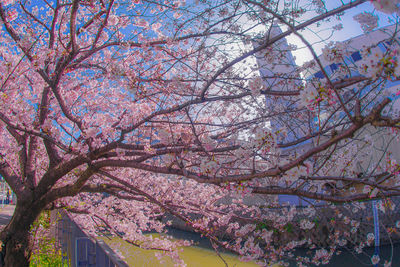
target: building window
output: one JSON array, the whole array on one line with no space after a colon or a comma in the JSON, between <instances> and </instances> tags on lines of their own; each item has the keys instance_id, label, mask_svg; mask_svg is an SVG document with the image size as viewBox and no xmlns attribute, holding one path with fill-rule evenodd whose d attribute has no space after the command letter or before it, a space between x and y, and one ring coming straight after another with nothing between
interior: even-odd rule
<instances>
[{"instance_id":1,"label":"building window","mask_svg":"<svg viewBox=\"0 0 400 267\"><path fill-rule=\"evenodd\" d=\"M359 51L358 51L356 52L355 52L351 54L351 58L353 59L353 63L354 62L358 61L362 59L361 55Z\"/></svg>"},{"instance_id":2,"label":"building window","mask_svg":"<svg viewBox=\"0 0 400 267\"><path fill-rule=\"evenodd\" d=\"M386 48L384 49L388 50L392 44L392 41L386 41L381 44Z\"/></svg>"},{"instance_id":3,"label":"building window","mask_svg":"<svg viewBox=\"0 0 400 267\"><path fill-rule=\"evenodd\" d=\"M315 73L314 77L316 78L323 79L324 77L323 73L321 72L323 71L318 71L320 72Z\"/></svg>"},{"instance_id":4,"label":"building window","mask_svg":"<svg viewBox=\"0 0 400 267\"><path fill-rule=\"evenodd\" d=\"M340 67L335 63L334 63L330 65L330 68L332 72L333 72Z\"/></svg>"}]
</instances>

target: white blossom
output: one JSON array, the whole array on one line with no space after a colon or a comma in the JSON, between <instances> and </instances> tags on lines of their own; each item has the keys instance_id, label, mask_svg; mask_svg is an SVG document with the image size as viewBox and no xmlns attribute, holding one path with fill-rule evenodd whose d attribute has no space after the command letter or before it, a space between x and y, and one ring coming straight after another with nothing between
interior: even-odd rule
<instances>
[{"instance_id":1,"label":"white blossom","mask_svg":"<svg viewBox=\"0 0 400 267\"><path fill-rule=\"evenodd\" d=\"M371 186L367 185L365 185L363 189L363 193L366 194L368 194L371 190Z\"/></svg>"},{"instance_id":2,"label":"white blossom","mask_svg":"<svg viewBox=\"0 0 400 267\"><path fill-rule=\"evenodd\" d=\"M306 107L312 103L318 96L318 92L316 88L312 82L308 82L300 92L300 104L305 107Z\"/></svg>"},{"instance_id":3,"label":"white blossom","mask_svg":"<svg viewBox=\"0 0 400 267\"><path fill-rule=\"evenodd\" d=\"M330 257L329 252L325 249L324 248L317 250L315 253L314 260L321 260L323 264L327 264Z\"/></svg>"},{"instance_id":4,"label":"white blossom","mask_svg":"<svg viewBox=\"0 0 400 267\"><path fill-rule=\"evenodd\" d=\"M201 162L200 167L200 171L203 173L209 173L214 174L217 170L219 166L217 162L213 160L209 160L205 159Z\"/></svg>"},{"instance_id":5,"label":"white blossom","mask_svg":"<svg viewBox=\"0 0 400 267\"><path fill-rule=\"evenodd\" d=\"M367 236L367 242L369 246L375 238L375 235L372 233L368 233Z\"/></svg>"},{"instance_id":6,"label":"white blossom","mask_svg":"<svg viewBox=\"0 0 400 267\"><path fill-rule=\"evenodd\" d=\"M379 263L380 259L381 258L377 255L373 255L371 258L372 265L373 263L374 265Z\"/></svg>"},{"instance_id":7,"label":"white blossom","mask_svg":"<svg viewBox=\"0 0 400 267\"><path fill-rule=\"evenodd\" d=\"M378 16L374 15L371 13L367 12L363 12L354 16L353 19L359 23L360 23L361 27L362 28L364 32L369 32L373 30L378 27L378 20L379 20Z\"/></svg>"},{"instance_id":8,"label":"white blossom","mask_svg":"<svg viewBox=\"0 0 400 267\"><path fill-rule=\"evenodd\" d=\"M252 94L252 95L256 96L260 95L261 91L262 90L264 85L263 83L263 79L259 76L256 77L255 77L251 80L250 80L249 84L249 88Z\"/></svg>"},{"instance_id":9,"label":"white blossom","mask_svg":"<svg viewBox=\"0 0 400 267\"><path fill-rule=\"evenodd\" d=\"M343 42L335 42L337 43L330 42L329 44L322 49L323 57L327 62L339 63L343 62L345 56L347 55L346 46Z\"/></svg>"},{"instance_id":10,"label":"white blossom","mask_svg":"<svg viewBox=\"0 0 400 267\"><path fill-rule=\"evenodd\" d=\"M399 0L373 0L372 3L376 9L382 12L390 15L396 12L397 13L399 14L399 9L398 5L400 2Z\"/></svg>"},{"instance_id":11,"label":"white blossom","mask_svg":"<svg viewBox=\"0 0 400 267\"><path fill-rule=\"evenodd\" d=\"M315 223L305 219L304 219L302 220L301 220L300 224L300 228L306 230L312 229L315 225Z\"/></svg>"}]
</instances>

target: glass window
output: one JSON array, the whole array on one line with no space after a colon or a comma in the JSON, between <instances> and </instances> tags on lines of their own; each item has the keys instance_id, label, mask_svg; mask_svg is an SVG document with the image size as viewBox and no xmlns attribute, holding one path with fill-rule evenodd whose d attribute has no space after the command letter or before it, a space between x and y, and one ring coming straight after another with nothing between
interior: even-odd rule
<instances>
[{"instance_id":1,"label":"glass window","mask_svg":"<svg viewBox=\"0 0 400 267\"><path fill-rule=\"evenodd\" d=\"M324 77L323 73L321 72L323 71L318 71L320 72L315 73L314 77L321 79L325 78Z\"/></svg>"},{"instance_id":2,"label":"glass window","mask_svg":"<svg viewBox=\"0 0 400 267\"><path fill-rule=\"evenodd\" d=\"M358 61L362 59L361 55L359 51L355 52L351 54L351 58L352 58L354 62Z\"/></svg>"},{"instance_id":3,"label":"glass window","mask_svg":"<svg viewBox=\"0 0 400 267\"><path fill-rule=\"evenodd\" d=\"M335 63L334 63L330 65L331 71L334 72L337 68L338 70L338 65Z\"/></svg>"}]
</instances>

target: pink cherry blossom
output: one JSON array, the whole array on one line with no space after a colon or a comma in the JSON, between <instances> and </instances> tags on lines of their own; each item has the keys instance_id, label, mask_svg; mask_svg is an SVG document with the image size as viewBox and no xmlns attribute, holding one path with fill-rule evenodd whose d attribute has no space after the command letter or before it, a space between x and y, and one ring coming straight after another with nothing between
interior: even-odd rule
<instances>
[{"instance_id":1,"label":"pink cherry blossom","mask_svg":"<svg viewBox=\"0 0 400 267\"><path fill-rule=\"evenodd\" d=\"M209 239L216 250L227 250L247 261L285 265L287 260L295 260L304 265L327 263L342 245L360 252L375 239L365 231L363 216L370 211L368 200L376 199L382 221L400 208L390 198L398 195L400 168L396 148L400 120L397 82L400 72L397 24L377 29L380 12L397 12L398 2L374 1L368 4L378 10L367 14L362 1L338 2L334 8L324 0L294 5L272 1L182 1L61 1L39 1L1 1L0 19L3 24L0 45L0 173L18 198L14 218L0 236L6 248L6 266L28 266L34 240L29 230L43 210L63 210L89 234L95 236L107 231L142 249L162 251L158 256L166 255L179 265L185 265L179 254L180 247L193 245L189 240L176 240L168 235L168 227L179 225ZM321 33L317 42L308 32L325 33L347 28L346 24L334 26L332 22L347 13L362 12L354 18L369 33L341 42ZM299 257L292 251L299 247L313 249L312 253ZM328 246L322 247L314 237L323 233ZM399 226L394 223L383 226L392 234ZM328 210L329 218L321 218L320 208ZM303 58L305 49L312 54L313 58ZM306 63L297 67L295 56ZM290 44L291 37L296 37L300 43ZM147 232L158 232L159 236L148 236ZM356 234L359 244L350 242Z\"/></svg>"}]
</instances>

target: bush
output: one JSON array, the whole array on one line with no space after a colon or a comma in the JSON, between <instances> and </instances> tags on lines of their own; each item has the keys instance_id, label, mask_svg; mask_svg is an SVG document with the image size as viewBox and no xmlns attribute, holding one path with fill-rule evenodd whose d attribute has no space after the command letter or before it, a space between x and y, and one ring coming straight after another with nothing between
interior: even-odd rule
<instances>
[{"instance_id":1,"label":"bush","mask_svg":"<svg viewBox=\"0 0 400 267\"><path fill-rule=\"evenodd\" d=\"M30 266L33 267L61 267L68 266L68 263L63 263L62 254L61 250L56 239L50 235L50 231L51 227L55 225L56 221L51 221L50 212L45 210L40 216L34 224L30 232L34 235L35 244L34 249L31 257Z\"/></svg>"}]
</instances>

